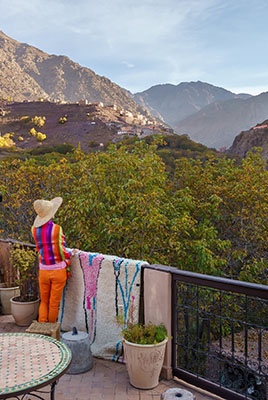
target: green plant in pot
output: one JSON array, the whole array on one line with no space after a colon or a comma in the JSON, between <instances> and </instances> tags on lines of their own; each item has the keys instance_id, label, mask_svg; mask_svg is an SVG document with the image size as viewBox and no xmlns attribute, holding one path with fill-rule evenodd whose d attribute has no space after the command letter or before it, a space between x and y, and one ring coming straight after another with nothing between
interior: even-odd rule
<instances>
[{"instance_id":1,"label":"green plant in pot","mask_svg":"<svg viewBox=\"0 0 268 400\"><path fill-rule=\"evenodd\" d=\"M19 277L17 281L20 289L20 296L13 297L10 301L11 303L11 312L17 325L22 326L28 326L33 320L37 318L39 303L38 267L38 260L36 248L23 245L17 244L13 246L10 252L10 260L14 267L17 269Z\"/></svg>"},{"instance_id":2,"label":"green plant in pot","mask_svg":"<svg viewBox=\"0 0 268 400\"><path fill-rule=\"evenodd\" d=\"M10 299L15 296L19 295L19 287L17 284L18 273L10 261L10 250L12 247L11 243L7 240L0 240L0 264L3 274L3 282L0 283L0 292L1 314L11 314L11 310Z\"/></svg>"},{"instance_id":3,"label":"green plant in pot","mask_svg":"<svg viewBox=\"0 0 268 400\"><path fill-rule=\"evenodd\" d=\"M122 330L124 354L131 385L140 389L152 389L158 385L160 373L163 365L166 345L168 339L167 330L163 323L159 324L155 324L149 323L145 325L133 322L132 319L133 313L130 309L130 320L126 323L121 322L121 326L123 323L123 330ZM117 321L120 323L120 316Z\"/></svg>"},{"instance_id":4,"label":"green plant in pot","mask_svg":"<svg viewBox=\"0 0 268 400\"><path fill-rule=\"evenodd\" d=\"M156 325L149 323L145 325L139 324L134 324L128 323L125 329L123 329L122 334L124 339L130 342L142 345L150 345L157 344L163 341L167 338L167 331L164 324Z\"/></svg>"}]
</instances>

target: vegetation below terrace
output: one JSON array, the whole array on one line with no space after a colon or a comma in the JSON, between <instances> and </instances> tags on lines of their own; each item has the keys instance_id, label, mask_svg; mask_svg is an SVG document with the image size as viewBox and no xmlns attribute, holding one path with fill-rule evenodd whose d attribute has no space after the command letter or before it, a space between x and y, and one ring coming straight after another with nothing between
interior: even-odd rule
<instances>
[{"instance_id":1,"label":"vegetation below terrace","mask_svg":"<svg viewBox=\"0 0 268 400\"><path fill-rule=\"evenodd\" d=\"M101 148L96 142L92 141L89 152L97 152L102 151L106 152L112 144L114 144L118 150L121 146L126 146L128 151L132 151L138 142L143 141L149 145L155 142L156 150L156 154L160 156L163 161L168 172L172 174L174 173L176 161L182 157L205 160L214 155L220 158L226 156L222 153L218 152L214 149L210 149L203 145L190 140L186 135L173 135L161 136L162 140L158 140L159 136L157 135L150 135L143 138L139 138L135 136L123 136L119 142L113 143L111 141L106 142ZM75 161L74 153L78 147L81 150L80 142L77 147L76 147L67 142L62 144L46 145L36 147L17 151L15 148L6 149L0 149L0 160L21 159L19 160L35 159L37 163L44 165L48 165L52 162L60 161L63 154L68 161L73 162ZM227 157L239 159L239 157L228 153Z\"/></svg>"},{"instance_id":2,"label":"vegetation below terrace","mask_svg":"<svg viewBox=\"0 0 268 400\"><path fill-rule=\"evenodd\" d=\"M33 203L34 199L62 196L64 200L55 220L63 226L68 246L90 251L146 260L152 263L160 263L198 272L267 284L268 194L268 173L265 162L258 153L250 153L242 162L211 153L195 158L181 157L171 162L176 166L170 173L157 152L164 151L163 139L159 138L150 143L140 139L135 143L110 145L106 151L86 154L79 149L65 155L53 153L45 154L41 158L9 159L2 160L0 166L0 187L4 200L0 209L0 224L1 236L23 240L32 241L30 229L34 219Z\"/></svg>"}]
</instances>

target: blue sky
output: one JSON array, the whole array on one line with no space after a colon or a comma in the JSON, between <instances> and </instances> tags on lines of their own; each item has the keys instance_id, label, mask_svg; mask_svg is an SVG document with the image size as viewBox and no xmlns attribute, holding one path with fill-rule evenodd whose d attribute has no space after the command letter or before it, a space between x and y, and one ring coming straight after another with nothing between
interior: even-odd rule
<instances>
[{"instance_id":1,"label":"blue sky","mask_svg":"<svg viewBox=\"0 0 268 400\"><path fill-rule=\"evenodd\" d=\"M96 73L107 77L121 86L133 92L142 91L154 85L166 83L179 84L180 82L201 80L233 91L257 94L268 90L268 54L266 50L268 35L268 0L45 0L0 0L0 29L10 37L37 47L50 54L65 55L78 63L91 69Z\"/></svg>"}]
</instances>

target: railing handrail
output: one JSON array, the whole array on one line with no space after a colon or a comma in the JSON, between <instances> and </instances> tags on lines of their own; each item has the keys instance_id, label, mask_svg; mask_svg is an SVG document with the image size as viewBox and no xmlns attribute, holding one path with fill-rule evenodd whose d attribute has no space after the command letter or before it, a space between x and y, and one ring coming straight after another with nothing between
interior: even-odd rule
<instances>
[{"instance_id":1,"label":"railing handrail","mask_svg":"<svg viewBox=\"0 0 268 400\"><path fill-rule=\"evenodd\" d=\"M0 238L0 242L9 243L15 244L19 244L23 246L31 247L36 248L36 245L35 245L31 243L20 242L20 241L13 239L4 239Z\"/></svg>"},{"instance_id":2,"label":"railing handrail","mask_svg":"<svg viewBox=\"0 0 268 400\"><path fill-rule=\"evenodd\" d=\"M171 273L175 280L179 280L185 282L218 289L223 290L239 293L259 298L268 299L268 286L259 284L225 278L218 277L210 275L202 274L194 272L182 270L178 270L177 268L173 267L155 264L150 265L144 265L143 268L155 269L156 270Z\"/></svg>"}]
</instances>

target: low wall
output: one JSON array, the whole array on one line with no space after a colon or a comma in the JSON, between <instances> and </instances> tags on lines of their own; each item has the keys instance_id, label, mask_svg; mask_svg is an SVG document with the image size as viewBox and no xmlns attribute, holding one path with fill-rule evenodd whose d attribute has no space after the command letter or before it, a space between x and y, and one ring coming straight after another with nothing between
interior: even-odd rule
<instances>
[{"instance_id":1,"label":"low wall","mask_svg":"<svg viewBox=\"0 0 268 400\"><path fill-rule=\"evenodd\" d=\"M134 308L134 322L139 322L139 315L145 323L151 322L157 324L163 322L167 328L169 337L171 334L171 277L170 273L150 268L149 264L143 261L121 258L115 256L105 255L81 251L71 259L71 272L72 276L68 279L61 302L58 317L63 331L70 331L74 326L79 330L86 331L89 335L93 356L123 362L121 327L117 324L116 317L120 313L127 321L132 304ZM163 369L161 375L167 379L172 379L171 358L171 340L168 340ZM1 263L5 262L3 256L7 254L6 250L10 244L11 240L0 240L3 249Z\"/></svg>"}]
</instances>

